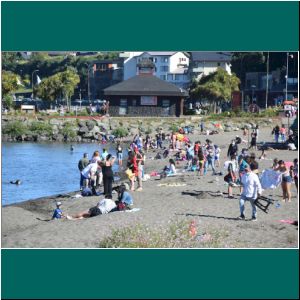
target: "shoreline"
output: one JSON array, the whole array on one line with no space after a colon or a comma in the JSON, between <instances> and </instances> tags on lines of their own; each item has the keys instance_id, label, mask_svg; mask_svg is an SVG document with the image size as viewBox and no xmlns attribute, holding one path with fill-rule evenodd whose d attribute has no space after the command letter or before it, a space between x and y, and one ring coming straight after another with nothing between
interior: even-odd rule
<instances>
[{"instance_id":1,"label":"shoreline","mask_svg":"<svg viewBox=\"0 0 300 300\"><path fill-rule=\"evenodd\" d=\"M193 172L183 172L185 162L181 162L176 166L181 175L158 180L155 176L143 183L143 191L132 193L134 201L134 208L140 208L140 211L131 213L117 212L77 221L59 220L42 222L51 218L55 205L55 201L61 201L63 213L72 214L88 209L96 204L103 197L97 196L75 198L69 197L70 193L56 195L34 199L7 206L2 207L2 247L7 248L99 248L100 242L107 237L111 236L114 230L130 228L140 225L156 230L165 229L175 222L195 222L199 234L208 233L217 240L211 247L218 248L294 248L298 247L298 227L280 222L280 220L298 220L298 201L295 187L293 183L292 190L293 197L291 203L281 203L282 194L280 186L275 191L267 190L262 195L269 196L280 204L280 208L272 205L267 215L258 209L258 222L249 222L250 214L250 204L246 203L246 221L237 220L239 213L239 200L238 189L233 190L235 199L228 199L226 194L219 196L210 195L215 192L227 193L227 188L222 180L224 176L213 176L210 169L205 177ZM259 160L260 170L269 167L275 157L291 161L298 156L298 151L275 150L267 152L267 160ZM212 141L221 147L221 166L218 170L223 171L223 164L226 157L228 142L235 136L237 132L226 132L221 134L209 136ZM160 171L167 163L167 159L156 160L148 158L153 154L148 153L144 173L149 174L153 171ZM259 140L270 140L270 129L261 129ZM196 247L205 248L206 244L198 241ZM202 192L197 196L186 194L186 192ZM200 135L189 136L193 140L198 139ZM199 139L202 141L207 137L203 135ZM253 151L258 155L261 151ZM113 195L115 201L117 195Z\"/></svg>"}]
</instances>

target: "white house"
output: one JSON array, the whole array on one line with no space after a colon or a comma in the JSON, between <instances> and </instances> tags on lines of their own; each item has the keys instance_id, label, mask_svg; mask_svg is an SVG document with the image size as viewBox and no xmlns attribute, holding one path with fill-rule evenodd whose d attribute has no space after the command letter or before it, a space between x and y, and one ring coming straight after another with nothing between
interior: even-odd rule
<instances>
[{"instance_id":1,"label":"white house","mask_svg":"<svg viewBox=\"0 0 300 300\"><path fill-rule=\"evenodd\" d=\"M124 52L119 55L124 58L124 80L126 80L140 74L149 73L161 79L176 85L180 88L187 88L190 82L188 74L189 60L188 55L182 52Z\"/></svg>"},{"instance_id":2,"label":"white house","mask_svg":"<svg viewBox=\"0 0 300 300\"><path fill-rule=\"evenodd\" d=\"M231 52L191 52L191 57L192 63L190 66L190 74L192 78L199 79L204 75L207 75L217 70L217 68L221 68L225 70L230 74L231 74L231 63L230 65L231 57Z\"/></svg>"}]
</instances>

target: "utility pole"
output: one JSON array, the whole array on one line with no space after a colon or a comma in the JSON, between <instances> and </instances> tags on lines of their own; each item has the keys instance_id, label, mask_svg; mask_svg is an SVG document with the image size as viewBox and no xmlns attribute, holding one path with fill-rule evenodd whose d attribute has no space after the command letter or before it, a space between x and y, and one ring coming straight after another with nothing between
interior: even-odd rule
<instances>
[{"instance_id":1,"label":"utility pole","mask_svg":"<svg viewBox=\"0 0 300 300\"><path fill-rule=\"evenodd\" d=\"M268 51L267 60L267 70L266 85L266 100L265 107L267 110L268 104L268 98L269 82L269 53Z\"/></svg>"}]
</instances>

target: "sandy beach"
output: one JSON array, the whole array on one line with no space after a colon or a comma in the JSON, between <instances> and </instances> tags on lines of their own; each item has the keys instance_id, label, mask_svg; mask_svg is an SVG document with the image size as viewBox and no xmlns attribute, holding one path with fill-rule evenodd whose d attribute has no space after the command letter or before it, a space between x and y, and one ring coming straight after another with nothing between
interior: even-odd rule
<instances>
[{"instance_id":1,"label":"sandy beach","mask_svg":"<svg viewBox=\"0 0 300 300\"><path fill-rule=\"evenodd\" d=\"M223 176L213 176L210 169L205 177L195 172L183 172L186 162L181 162L177 165L180 175L160 180L155 176L143 183L143 191L132 193L134 200L134 207L141 210L134 212L116 212L83 220L73 221L65 220L43 221L51 218L56 201L62 201L62 209L65 213L72 214L88 209L96 204L104 196L75 198L77 192L67 195L55 196L16 204L2 208L2 248L99 248L100 241L111 234L112 230L140 224L159 230L176 221L195 222L198 234L208 233L212 238L218 234L218 242L215 247L230 248L298 248L298 226L280 222L280 220L298 220L298 200L295 185L292 185L292 203L282 203L282 192L279 186L275 191L267 190L262 194L277 200L280 205L271 205L268 215L258 209L258 222L250 222L251 212L250 204L246 202L246 221L238 220L239 212L239 188L234 190L234 199L227 199L227 187L224 183ZM269 150L267 154L267 159L259 161L259 171L270 167L274 158L290 161L298 157L298 151L278 150ZM229 141L242 132L224 132L208 137L221 148L221 166L218 170L224 172L223 165L226 157ZM160 171L167 163L167 159L158 160L150 159L157 153L153 151L148 153L145 166L145 173ZM272 141L271 128L261 128L259 141ZM189 136L192 141L199 140L203 143L207 137L196 133ZM206 248L206 244L199 240L195 247ZM200 195L193 196L182 193L195 192ZM74 180L78 180L78 174L74 174ZM262 151L254 151L258 156Z\"/></svg>"}]
</instances>

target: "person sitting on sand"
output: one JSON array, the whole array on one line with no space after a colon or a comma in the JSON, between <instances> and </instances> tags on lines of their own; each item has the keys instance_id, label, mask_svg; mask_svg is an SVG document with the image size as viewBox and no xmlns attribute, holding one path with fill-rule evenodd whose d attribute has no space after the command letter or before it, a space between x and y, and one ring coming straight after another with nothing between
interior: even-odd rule
<instances>
[{"instance_id":1,"label":"person sitting on sand","mask_svg":"<svg viewBox=\"0 0 300 300\"><path fill-rule=\"evenodd\" d=\"M75 220L87 218L96 216L102 214L106 214L110 212L115 211L117 207L116 203L112 200L112 196L110 195L106 195L105 198L99 201L96 206L93 207L88 210L81 212L71 216L67 215L66 218L69 220Z\"/></svg>"},{"instance_id":2,"label":"person sitting on sand","mask_svg":"<svg viewBox=\"0 0 300 300\"><path fill-rule=\"evenodd\" d=\"M175 161L172 159L169 160L169 165L164 167L163 171L160 175L162 176L159 178L163 178L169 176L176 175L177 171L176 170Z\"/></svg>"},{"instance_id":3,"label":"person sitting on sand","mask_svg":"<svg viewBox=\"0 0 300 300\"><path fill-rule=\"evenodd\" d=\"M118 208L118 210L122 210L131 209L131 207L133 204L133 199L129 192L126 190L126 186L123 184L121 184L118 189L118 200L116 204L117 204Z\"/></svg>"},{"instance_id":4,"label":"person sitting on sand","mask_svg":"<svg viewBox=\"0 0 300 300\"><path fill-rule=\"evenodd\" d=\"M56 208L53 213L52 220L65 218L65 216L62 211L61 208L62 203L58 201L57 203L56 201Z\"/></svg>"}]
</instances>

